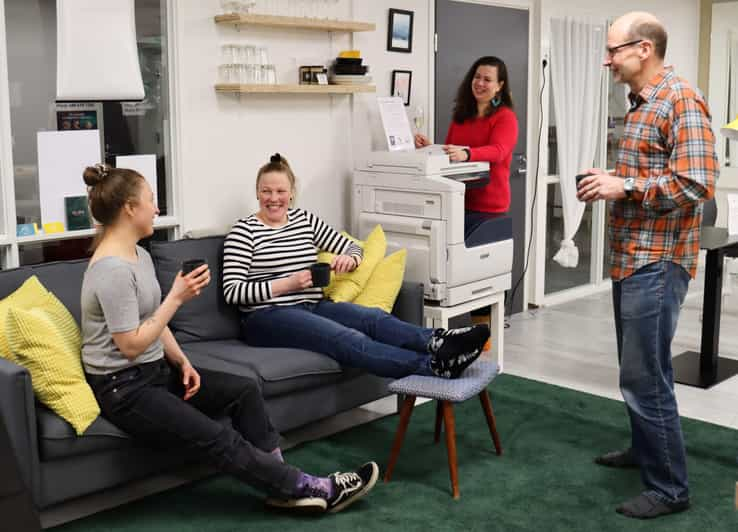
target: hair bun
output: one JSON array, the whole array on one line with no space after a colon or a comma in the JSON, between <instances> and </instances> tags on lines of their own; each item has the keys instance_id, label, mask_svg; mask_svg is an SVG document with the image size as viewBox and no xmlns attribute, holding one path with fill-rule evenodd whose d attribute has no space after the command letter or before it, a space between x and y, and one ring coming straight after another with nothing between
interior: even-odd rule
<instances>
[{"instance_id":1,"label":"hair bun","mask_svg":"<svg viewBox=\"0 0 738 532\"><path fill-rule=\"evenodd\" d=\"M276 163L283 162L284 160L282 156L278 153L274 153L270 158L270 162L272 163Z\"/></svg>"},{"instance_id":2,"label":"hair bun","mask_svg":"<svg viewBox=\"0 0 738 532\"><path fill-rule=\"evenodd\" d=\"M109 174L110 168L109 166L103 163L98 163L93 166L87 167L86 168L83 173L83 178L86 184L93 187L99 184L107 178Z\"/></svg>"}]
</instances>

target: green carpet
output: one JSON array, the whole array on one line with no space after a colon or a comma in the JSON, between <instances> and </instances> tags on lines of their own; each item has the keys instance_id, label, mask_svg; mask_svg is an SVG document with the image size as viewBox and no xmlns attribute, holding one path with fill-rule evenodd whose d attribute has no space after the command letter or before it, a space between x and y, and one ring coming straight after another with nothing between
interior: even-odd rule
<instances>
[{"instance_id":1,"label":"green carpet","mask_svg":"<svg viewBox=\"0 0 738 532\"><path fill-rule=\"evenodd\" d=\"M218 476L55 528L55 532L209 532L313 530L492 531L540 530L585 531L646 530L691 531L738 531L738 513L734 508L738 439L734 430L688 419L683 421L688 451L688 462L693 506L689 511L649 521L637 521L620 516L613 511L617 504L642 490L638 471L617 471L593 465L594 455L626 444L629 434L623 403L504 374L494 381L490 390L505 453L496 457L478 399L455 406L461 499L452 499L444 444L433 445L434 407L429 403L415 408L392 483L379 483L369 496L343 513L332 516L299 516L265 510L258 494L229 477ZM285 459L309 472L328 473L373 459L385 466L398 418L392 416L288 451Z\"/></svg>"}]
</instances>

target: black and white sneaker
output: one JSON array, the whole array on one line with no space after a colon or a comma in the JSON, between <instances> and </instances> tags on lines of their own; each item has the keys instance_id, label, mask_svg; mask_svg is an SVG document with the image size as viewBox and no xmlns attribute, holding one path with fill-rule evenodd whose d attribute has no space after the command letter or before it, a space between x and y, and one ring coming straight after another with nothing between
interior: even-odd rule
<instances>
[{"instance_id":1,"label":"black and white sneaker","mask_svg":"<svg viewBox=\"0 0 738 532\"><path fill-rule=\"evenodd\" d=\"M310 496L294 498L288 498L284 499L276 497L270 497L265 500L265 505L276 508L292 509L302 511L309 513L322 513L326 511L327 507L326 499L322 497Z\"/></svg>"},{"instance_id":2,"label":"black and white sneaker","mask_svg":"<svg viewBox=\"0 0 738 532\"><path fill-rule=\"evenodd\" d=\"M335 513L341 511L358 500L369 492L374 486L378 478L379 470L378 465L374 462L369 462L361 466L356 472L339 473L335 473L329 477L333 483L334 490L333 497L327 500L327 513Z\"/></svg>"},{"instance_id":3,"label":"black and white sneaker","mask_svg":"<svg viewBox=\"0 0 738 532\"><path fill-rule=\"evenodd\" d=\"M464 370L479 357L490 334L489 328L485 323L474 326L447 330L439 329L434 332L428 344L428 350L431 354L430 367L436 375L445 378L458 378Z\"/></svg>"},{"instance_id":4,"label":"black and white sneaker","mask_svg":"<svg viewBox=\"0 0 738 532\"><path fill-rule=\"evenodd\" d=\"M443 359L455 356L461 353L467 353L483 347L490 335L490 330L488 325L484 324L479 324L473 326L451 329L436 329L433 333L428 343L427 349L430 354L439 359Z\"/></svg>"},{"instance_id":5,"label":"black and white sneaker","mask_svg":"<svg viewBox=\"0 0 738 532\"><path fill-rule=\"evenodd\" d=\"M463 373L481 354L481 348L468 353L463 353L442 361L431 361L431 368L436 375L443 378L454 379L461 377Z\"/></svg>"}]
</instances>

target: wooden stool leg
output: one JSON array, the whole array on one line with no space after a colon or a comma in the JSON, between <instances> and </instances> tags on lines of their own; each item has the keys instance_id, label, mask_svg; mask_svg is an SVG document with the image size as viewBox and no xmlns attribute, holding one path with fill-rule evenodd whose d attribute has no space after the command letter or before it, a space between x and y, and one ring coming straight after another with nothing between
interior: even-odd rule
<instances>
[{"instance_id":1,"label":"wooden stool leg","mask_svg":"<svg viewBox=\"0 0 738 532\"><path fill-rule=\"evenodd\" d=\"M440 435L442 424L443 415L442 412L442 403L440 400L436 402L436 411L435 426L434 439L434 443L438 443L440 439Z\"/></svg>"},{"instance_id":2,"label":"wooden stool leg","mask_svg":"<svg viewBox=\"0 0 738 532\"><path fill-rule=\"evenodd\" d=\"M457 457L455 438L455 423L452 403L449 401L442 401L443 420L444 420L448 458L452 489L454 499L459 499L460 497L458 482Z\"/></svg>"},{"instance_id":3,"label":"wooden stool leg","mask_svg":"<svg viewBox=\"0 0 738 532\"><path fill-rule=\"evenodd\" d=\"M487 391L483 390L479 395L479 396L485 415L491 436L493 440L497 455L501 455L503 451L498 433L496 427L496 423L490 399Z\"/></svg>"},{"instance_id":4,"label":"wooden stool leg","mask_svg":"<svg viewBox=\"0 0 738 532\"><path fill-rule=\"evenodd\" d=\"M385 474L384 479L385 482L389 482L400 451L415 402L416 397L411 395L407 395L400 409L400 418L396 435L393 444L390 457Z\"/></svg>"}]
</instances>

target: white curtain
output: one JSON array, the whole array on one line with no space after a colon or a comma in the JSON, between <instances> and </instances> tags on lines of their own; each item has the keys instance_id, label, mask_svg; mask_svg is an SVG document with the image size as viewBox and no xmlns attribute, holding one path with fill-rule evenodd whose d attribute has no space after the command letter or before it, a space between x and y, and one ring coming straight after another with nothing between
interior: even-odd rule
<instances>
[{"instance_id":1,"label":"white curtain","mask_svg":"<svg viewBox=\"0 0 738 532\"><path fill-rule=\"evenodd\" d=\"M57 0L57 100L141 100L145 97L138 55L136 37L134 0Z\"/></svg>"},{"instance_id":2,"label":"white curtain","mask_svg":"<svg viewBox=\"0 0 738 532\"><path fill-rule=\"evenodd\" d=\"M553 258L564 267L576 267L578 263L578 250L573 240L581 222L585 204L577 200L575 177L579 172L592 166L600 137L601 121L603 63L606 40L606 25L604 21L597 22L567 18L552 18L551 23L551 79L553 91L553 100L557 132L558 163L564 220L564 234L560 249Z\"/></svg>"}]
</instances>

